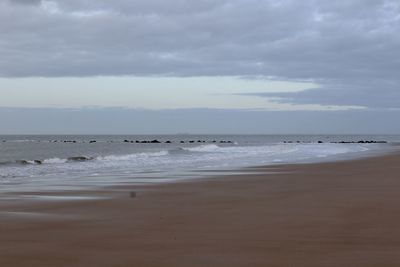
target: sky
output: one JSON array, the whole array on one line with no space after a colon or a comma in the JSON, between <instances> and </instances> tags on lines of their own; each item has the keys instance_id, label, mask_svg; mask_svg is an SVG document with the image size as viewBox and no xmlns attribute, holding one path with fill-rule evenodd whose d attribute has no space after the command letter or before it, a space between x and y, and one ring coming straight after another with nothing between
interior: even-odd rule
<instances>
[{"instance_id":1,"label":"sky","mask_svg":"<svg viewBox=\"0 0 400 267\"><path fill-rule=\"evenodd\" d=\"M347 134L374 133L400 134L400 74L400 1L396 0L175 0L168 1L162 0L0 0L0 134L80 134L119 133L123 134L174 133L319 134Z\"/></svg>"}]
</instances>

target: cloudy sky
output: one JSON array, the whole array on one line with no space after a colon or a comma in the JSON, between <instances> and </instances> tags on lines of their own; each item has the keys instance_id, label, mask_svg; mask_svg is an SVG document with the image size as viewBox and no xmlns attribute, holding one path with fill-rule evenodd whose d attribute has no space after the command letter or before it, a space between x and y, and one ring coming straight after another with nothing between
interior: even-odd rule
<instances>
[{"instance_id":1,"label":"cloudy sky","mask_svg":"<svg viewBox=\"0 0 400 267\"><path fill-rule=\"evenodd\" d=\"M400 115L400 0L181 0L0 0L0 133L171 133L178 132L201 133L400 133L400 126L396 120Z\"/></svg>"}]
</instances>

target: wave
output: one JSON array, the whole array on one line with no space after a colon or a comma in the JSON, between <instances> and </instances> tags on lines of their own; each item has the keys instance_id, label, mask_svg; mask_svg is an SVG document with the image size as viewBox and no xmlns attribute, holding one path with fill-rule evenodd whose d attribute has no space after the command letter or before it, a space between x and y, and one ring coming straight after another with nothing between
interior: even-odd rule
<instances>
[{"instance_id":1,"label":"wave","mask_svg":"<svg viewBox=\"0 0 400 267\"><path fill-rule=\"evenodd\" d=\"M53 164L60 164L70 162L83 162L95 159L91 157L81 156L73 156L75 157L70 157L66 159L55 158L51 158L42 160L41 159L31 160L24 160L26 159L16 160L10 161L0 162L0 166L21 166L32 165Z\"/></svg>"},{"instance_id":2,"label":"wave","mask_svg":"<svg viewBox=\"0 0 400 267\"><path fill-rule=\"evenodd\" d=\"M173 149L168 150L168 153L171 155L175 155L188 154L189 152L190 151L186 150L182 147L178 147Z\"/></svg>"},{"instance_id":3,"label":"wave","mask_svg":"<svg viewBox=\"0 0 400 267\"><path fill-rule=\"evenodd\" d=\"M43 160L43 163L48 164L60 164L68 162L68 160L66 159L54 158L51 158Z\"/></svg>"},{"instance_id":4,"label":"wave","mask_svg":"<svg viewBox=\"0 0 400 267\"><path fill-rule=\"evenodd\" d=\"M221 147L217 145L213 144L205 144L207 145L203 145L192 147L188 147L182 148L183 150L193 152L215 152L222 148Z\"/></svg>"},{"instance_id":5,"label":"wave","mask_svg":"<svg viewBox=\"0 0 400 267\"><path fill-rule=\"evenodd\" d=\"M3 162L0 162L0 167L13 166L28 167L26 166L49 168L57 168L81 170L122 166L128 168L141 168L145 166L160 166L171 167L180 165L191 166L197 164L205 164L212 163L218 165L235 164L240 165L246 163L247 165L258 164L264 164L282 162L296 162L308 159L316 159L321 158L354 152L361 152L369 150L369 145L351 144L274 144L259 146L249 146L227 145L205 144L189 147L179 147L167 150L145 152L119 155L87 156L82 155L65 158L54 157L54 158L30 160L23 159ZM84 163L92 165L80 165Z\"/></svg>"},{"instance_id":6,"label":"wave","mask_svg":"<svg viewBox=\"0 0 400 267\"><path fill-rule=\"evenodd\" d=\"M3 140L3 142L14 143L18 143L31 142L35 142L39 140L29 139L15 139L13 140Z\"/></svg>"},{"instance_id":7,"label":"wave","mask_svg":"<svg viewBox=\"0 0 400 267\"><path fill-rule=\"evenodd\" d=\"M154 152L148 152L136 153L121 155L109 155L93 157L91 156L74 156L66 158L59 158L57 157L45 159L41 159L29 160L23 159L10 161L0 162L0 166L18 166L41 165L59 164L72 163L82 163L90 161L106 162L117 161L127 161L142 160L170 155L174 155L187 154L195 152L215 152L222 147L212 144L207 145L203 145L191 147L179 147L174 149L158 151Z\"/></svg>"},{"instance_id":8,"label":"wave","mask_svg":"<svg viewBox=\"0 0 400 267\"><path fill-rule=\"evenodd\" d=\"M82 162L89 161L95 159L92 157L80 156L76 156L74 157L70 157L66 160L69 162Z\"/></svg>"},{"instance_id":9,"label":"wave","mask_svg":"<svg viewBox=\"0 0 400 267\"><path fill-rule=\"evenodd\" d=\"M206 153L209 152L209 153L213 152L217 152L221 147L218 146L213 144L206 144L208 145L203 145L191 147L180 147L168 150L168 153L172 155L186 154L190 154L192 152L202 152Z\"/></svg>"},{"instance_id":10,"label":"wave","mask_svg":"<svg viewBox=\"0 0 400 267\"><path fill-rule=\"evenodd\" d=\"M17 165L22 165L20 166L29 165L39 165L43 164L43 161L41 160L13 160L15 161L10 161L0 162L0 166Z\"/></svg>"},{"instance_id":11,"label":"wave","mask_svg":"<svg viewBox=\"0 0 400 267\"><path fill-rule=\"evenodd\" d=\"M116 155L100 156L95 158L96 160L103 161L127 161L136 159L141 158L147 158L156 157L165 156L169 154L169 151L163 150L164 151L154 152L149 152L137 153L122 155Z\"/></svg>"}]
</instances>

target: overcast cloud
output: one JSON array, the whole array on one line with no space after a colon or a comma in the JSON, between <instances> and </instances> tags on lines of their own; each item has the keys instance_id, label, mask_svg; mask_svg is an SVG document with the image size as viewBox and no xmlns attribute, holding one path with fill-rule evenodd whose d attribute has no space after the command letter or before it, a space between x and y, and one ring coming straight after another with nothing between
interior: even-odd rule
<instances>
[{"instance_id":1,"label":"overcast cloud","mask_svg":"<svg viewBox=\"0 0 400 267\"><path fill-rule=\"evenodd\" d=\"M261 94L267 97L278 97L277 101L300 104L355 105L373 108L400 108L400 1L396 0L218 0L177 0L173 1L157 0L121 0L117 1L101 0L41 0L0 0L0 77L17 77L38 76L45 77L72 76L125 75L148 76L237 76L280 79L278 80L311 80L320 84L321 88L292 93Z\"/></svg>"}]
</instances>

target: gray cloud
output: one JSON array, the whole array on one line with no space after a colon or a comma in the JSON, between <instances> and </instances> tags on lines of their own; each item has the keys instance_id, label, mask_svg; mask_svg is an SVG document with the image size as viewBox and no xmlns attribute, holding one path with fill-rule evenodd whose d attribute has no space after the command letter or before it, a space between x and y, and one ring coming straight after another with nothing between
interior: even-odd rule
<instances>
[{"instance_id":1,"label":"gray cloud","mask_svg":"<svg viewBox=\"0 0 400 267\"><path fill-rule=\"evenodd\" d=\"M184 0L169 1L159 0L127 0L115 1L101 0L71 1L1 0L0 5L0 76L7 77L42 76L143 75L170 75L174 76L227 75L273 77L286 80L301 80L310 79L320 83L323 88L289 95L275 95L282 97L281 101L300 103L319 103L341 105L361 105L371 107L400 107L399 77L400 61L400 2L396 0L342 0L338 1L322 0L202 0L198 1Z\"/></svg>"},{"instance_id":2,"label":"gray cloud","mask_svg":"<svg viewBox=\"0 0 400 267\"><path fill-rule=\"evenodd\" d=\"M378 109L387 108L400 108L400 90L398 81L394 79L382 80L384 79L367 79L359 81L349 81L345 84L325 83L323 88L313 88L303 91L298 92L254 93L244 94L247 95L256 95L262 97L273 98L275 102L283 103L304 104L338 105L358 106L367 107Z\"/></svg>"},{"instance_id":3,"label":"gray cloud","mask_svg":"<svg viewBox=\"0 0 400 267\"><path fill-rule=\"evenodd\" d=\"M22 4L33 5L37 5L41 3L41 0L10 0L8 1L12 4Z\"/></svg>"}]
</instances>

